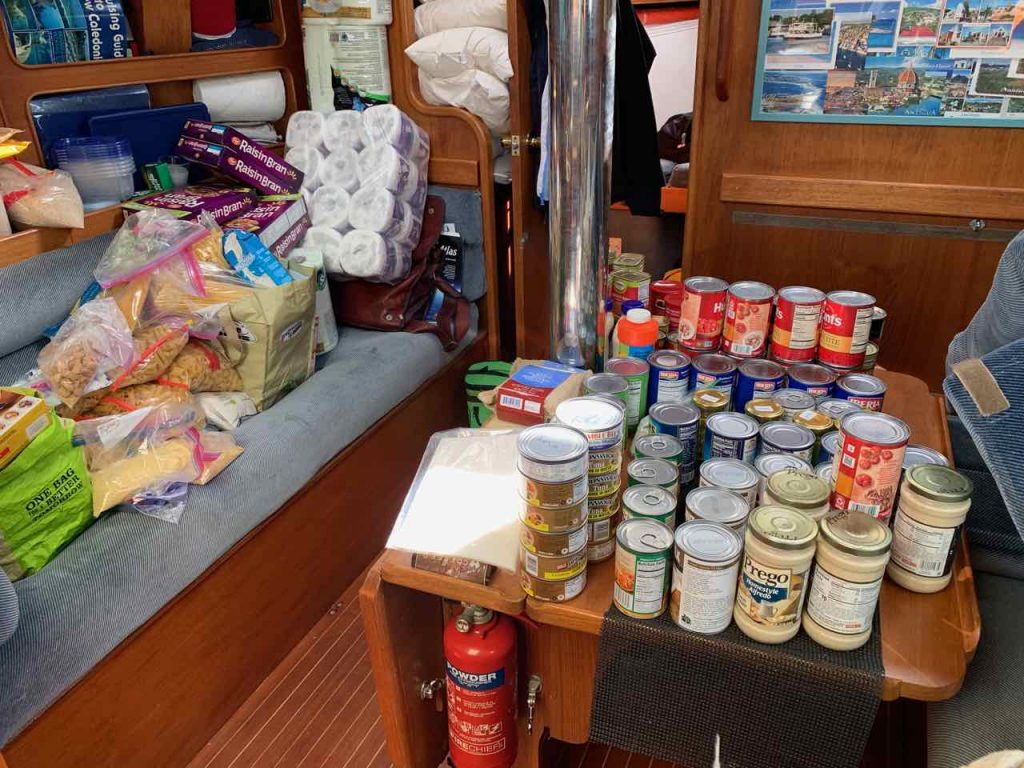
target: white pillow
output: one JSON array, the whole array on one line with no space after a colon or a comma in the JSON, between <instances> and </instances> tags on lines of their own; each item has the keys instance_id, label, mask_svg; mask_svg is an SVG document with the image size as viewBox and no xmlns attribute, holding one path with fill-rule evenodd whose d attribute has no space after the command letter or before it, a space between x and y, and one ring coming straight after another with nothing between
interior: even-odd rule
<instances>
[{"instance_id":1,"label":"white pillow","mask_svg":"<svg viewBox=\"0 0 1024 768\"><path fill-rule=\"evenodd\" d=\"M507 17L506 0L434 0L416 8L414 14L416 35L419 39L440 31L462 27L486 27L507 32Z\"/></svg>"},{"instance_id":2,"label":"white pillow","mask_svg":"<svg viewBox=\"0 0 1024 768\"><path fill-rule=\"evenodd\" d=\"M452 78L433 78L422 70L418 70L421 95L428 103L441 106L449 105L464 108L481 118L492 132L498 134L508 133L509 128L509 92L506 84L493 76L479 70L469 70Z\"/></svg>"},{"instance_id":3,"label":"white pillow","mask_svg":"<svg viewBox=\"0 0 1024 768\"><path fill-rule=\"evenodd\" d=\"M470 69L480 70L507 82L512 77L513 69L509 56L507 32L483 27L460 27L435 33L413 43L405 51L409 58L431 77L440 78L454 77Z\"/></svg>"}]
</instances>

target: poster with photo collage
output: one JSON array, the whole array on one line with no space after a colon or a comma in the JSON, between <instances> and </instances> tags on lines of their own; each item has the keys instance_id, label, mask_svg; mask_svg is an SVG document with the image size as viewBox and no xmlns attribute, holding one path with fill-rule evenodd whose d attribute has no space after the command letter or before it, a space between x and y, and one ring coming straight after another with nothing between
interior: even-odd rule
<instances>
[{"instance_id":1,"label":"poster with photo collage","mask_svg":"<svg viewBox=\"0 0 1024 768\"><path fill-rule=\"evenodd\" d=\"M819 122L1024 126L1024 0L764 0L752 117L756 120Z\"/></svg>"}]
</instances>

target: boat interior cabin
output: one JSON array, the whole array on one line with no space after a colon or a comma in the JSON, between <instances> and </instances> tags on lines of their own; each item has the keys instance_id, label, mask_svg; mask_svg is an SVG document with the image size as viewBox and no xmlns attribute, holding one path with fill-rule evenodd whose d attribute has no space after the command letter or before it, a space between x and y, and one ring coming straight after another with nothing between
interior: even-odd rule
<instances>
[{"instance_id":1,"label":"boat interior cabin","mask_svg":"<svg viewBox=\"0 0 1024 768\"><path fill-rule=\"evenodd\" d=\"M1024 473L1024 1L996 0L0 0L0 768L1024 768Z\"/></svg>"}]
</instances>

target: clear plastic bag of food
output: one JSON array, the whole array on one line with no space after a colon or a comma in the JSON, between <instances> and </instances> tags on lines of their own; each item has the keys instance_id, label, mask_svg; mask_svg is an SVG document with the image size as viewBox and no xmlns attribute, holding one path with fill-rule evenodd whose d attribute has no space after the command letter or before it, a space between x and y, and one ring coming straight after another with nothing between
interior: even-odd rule
<instances>
[{"instance_id":1,"label":"clear plastic bag of food","mask_svg":"<svg viewBox=\"0 0 1024 768\"><path fill-rule=\"evenodd\" d=\"M133 335L136 353L134 362L119 376L111 383L110 392L116 392L127 387L152 381L156 379L167 370L189 341L189 323L181 320L169 320L137 329Z\"/></svg>"},{"instance_id":2,"label":"clear plastic bag of food","mask_svg":"<svg viewBox=\"0 0 1024 768\"><path fill-rule=\"evenodd\" d=\"M186 509L189 491L189 484L182 482L162 483L158 485L144 490L134 495L129 502L133 509L141 514L174 524L178 524Z\"/></svg>"},{"instance_id":3,"label":"clear plastic bag of food","mask_svg":"<svg viewBox=\"0 0 1024 768\"><path fill-rule=\"evenodd\" d=\"M191 483L199 477L203 469L202 457L195 440L188 435L162 440L146 441L130 455L91 472L93 484L93 513L97 516L149 489L164 484L179 483Z\"/></svg>"},{"instance_id":4,"label":"clear plastic bag of food","mask_svg":"<svg viewBox=\"0 0 1024 768\"><path fill-rule=\"evenodd\" d=\"M164 373L158 377L157 382L167 386L186 389L192 392L235 392L243 389L243 383L240 376L227 359L216 349L200 340L193 339L182 350Z\"/></svg>"},{"instance_id":5,"label":"clear plastic bag of food","mask_svg":"<svg viewBox=\"0 0 1024 768\"><path fill-rule=\"evenodd\" d=\"M89 470L95 471L134 454L147 443L183 436L205 425L205 417L191 402L181 403L167 401L118 414L77 421L73 433L75 443L85 449Z\"/></svg>"},{"instance_id":6,"label":"clear plastic bag of food","mask_svg":"<svg viewBox=\"0 0 1024 768\"><path fill-rule=\"evenodd\" d=\"M106 388L134 362L135 348L130 328L114 299L97 299L79 307L66 321L51 342L42 349L38 358L38 365L51 389L65 405L73 409L84 395Z\"/></svg>"},{"instance_id":7,"label":"clear plastic bag of food","mask_svg":"<svg viewBox=\"0 0 1024 768\"><path fill-rule=\"evenodd\" d=\"M72 415L78 420L83 420L132 412L139 408L167 403L180 404L187 404L191 402L191 394L188 389L151 382L127 387L116 392L107 392L93 399L88 400L82 405L88 405Z\"/></svg>"},{"instance_id":8,"label":"clear plastic bag of food","mask_svg":"<svg viewBox=\"0 0 1024 768\"><path fill-rule=\"evenodd\" d=\"M168 280L199 297L205 294L202 272L191 248L211 234L202 224L178 218L164 210L147 210L134 213L127 218L102 257L94 272L97 282L105 289L148 275L159 273L161 280Z\"/></svg>"},{"instance_id":9,"label":"clear plastic bag of food","mask_svg":"<svg viewBox=\"0 0 1024 768\"><path fill-rule=\"evenodd\" d=\"M8 216L11 222L23 228L41 227L84 229L84 207L80 196L70 175L62 171L45 169L10 158L0 161L0 194Z\"/></svg>"},{"instance_id":10,"label":"clear plastic bag of food","mask_svg":"<svg viewBox=\"0 0 1024 768\"><path fill-rule=\"evenodd\" d=\"M202 468L199 475L192 483L199 485L205 485L216 477L239 456L243 453L243 448L237 444L233 436L229 433L205 430L195 432L193 437L197 438L201 449Z\"/></svg>"}]
</instances>

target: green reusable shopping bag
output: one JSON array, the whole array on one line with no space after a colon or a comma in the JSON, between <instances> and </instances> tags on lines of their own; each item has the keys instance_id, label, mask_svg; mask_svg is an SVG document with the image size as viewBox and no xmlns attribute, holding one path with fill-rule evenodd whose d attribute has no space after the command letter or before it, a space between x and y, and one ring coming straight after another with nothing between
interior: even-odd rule
<instances>
[{"instance_id":1,"label":"green reusable shopping bag","mask_svg":"<svg viewBox=\"0 0 1024 768\"><path fill-rule=\"evenodd\" d=\"M6 467L0 471L0 566L12 581L34 573L47 563L92 522L92 486L86 467L83 448L72 445L72 425L51 414L51 423Z\"/></svg>"}]
</instances>

